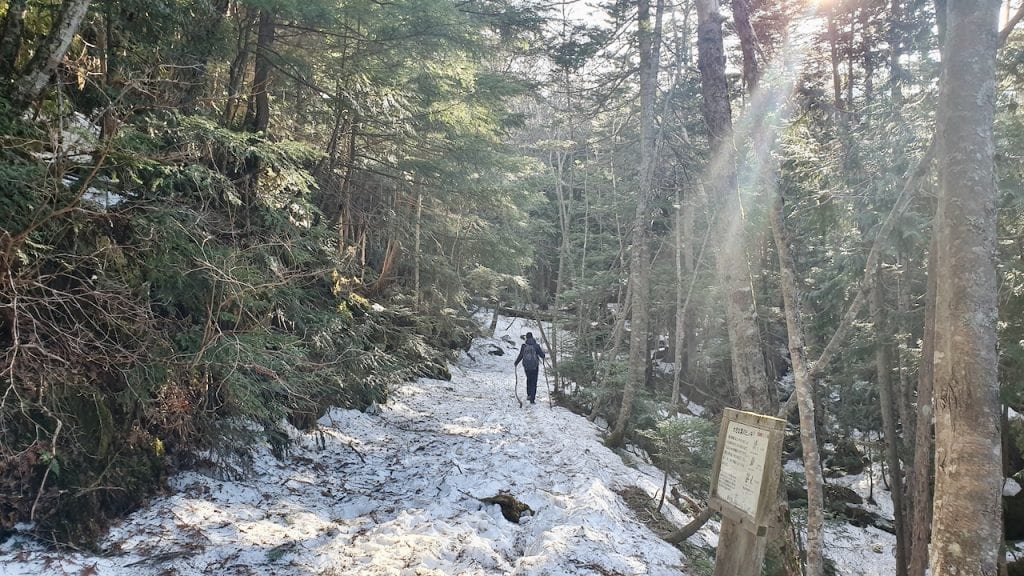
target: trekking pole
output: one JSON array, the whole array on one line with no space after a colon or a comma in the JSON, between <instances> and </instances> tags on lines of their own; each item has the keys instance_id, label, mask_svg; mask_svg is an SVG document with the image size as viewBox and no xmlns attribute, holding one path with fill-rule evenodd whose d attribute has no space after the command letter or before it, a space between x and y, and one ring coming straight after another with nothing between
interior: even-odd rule
<instances>
[{"instance_id":1,"label":"trekking pole","mask_svg":"<svg viewBox=\"0 0 1024 576\"><path fill-rule=\"evenodd\" d=\"M515 382L514 392L515 396L520 408L522 408L523 404L518 395L518 371L516 366L514 366Z\"/></svg>"}]
</instances>

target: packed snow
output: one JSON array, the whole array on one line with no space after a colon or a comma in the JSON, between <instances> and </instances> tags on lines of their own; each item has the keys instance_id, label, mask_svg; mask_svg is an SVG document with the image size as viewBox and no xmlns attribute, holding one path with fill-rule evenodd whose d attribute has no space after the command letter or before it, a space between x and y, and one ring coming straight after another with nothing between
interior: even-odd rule
<instances>
[{"instance_id":1,"label":"packed snow","mask_svg":"<svg viewBox=\"0 0 1024 576\"><path fill-rule=\"evenodd\" d=\"M537 327L520 319L501 321L497 338L479 339L454 368L451 382L423 379L396 388L387 404L365 412L333 409L319 421L319 430L307 433L292 430L293 446L284 460L273 458L268 447L257 447L253 474L232 482L195 472L182 472L171 479L171 495L158 498L120 523L99 543L103 554L57 552L20 535L0 544L0 572L3 576L85 574L104 576L229 574L248 575L585 575L698 575L691 559L643 526L615 491L636 486L653 497L661 487L661 473L636 456L626 458L604 447L600 427L562 408L550 406L543 368L536 405L525 402L524 377L519 371L517 402L512 364L524 333ZM870 576L895 573L888 536L851 529L829 535L840 573ZM517 523L505 519L499 506L480 501L506 492L533 510ZM713 520L689 540L697 546L716 546L718 524ZM681 526L689 516L666 505L668 518Z\"/></svg>"}]
</instances>

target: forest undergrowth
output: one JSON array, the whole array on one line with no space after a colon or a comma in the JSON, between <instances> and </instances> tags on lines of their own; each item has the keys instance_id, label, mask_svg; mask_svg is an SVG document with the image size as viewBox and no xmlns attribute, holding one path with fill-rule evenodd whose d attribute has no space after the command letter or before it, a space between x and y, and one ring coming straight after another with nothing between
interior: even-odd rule
<instances>
[{"instance_id":1,"label":"forest undergrowth","mask_svg":"<svg viewBox=\"0 0 1024 576\"><path fill-rule=\"evenodd\" d=\"M451 350L467 347L476 328L452 309L413 312L410 301L397 292L367 290L374 273L358 264L352 251L344 251L315 206L317 152L303 144L224 129L202 118L166 113L141 113L107 136L79 115L56 115L50 122L31 122L4 109L0 167L0 346L5 350L0 367L0 538L17 526L51 542L88 545L108 523L161 489L167 474L183 466L212 465L228 475L244 470L248 445L265 438L281 453L288 449L282 421L307 429L329 406L364 407L387 399L389 385L422 375L447 378Z\"/></svg>"}]
</instances>

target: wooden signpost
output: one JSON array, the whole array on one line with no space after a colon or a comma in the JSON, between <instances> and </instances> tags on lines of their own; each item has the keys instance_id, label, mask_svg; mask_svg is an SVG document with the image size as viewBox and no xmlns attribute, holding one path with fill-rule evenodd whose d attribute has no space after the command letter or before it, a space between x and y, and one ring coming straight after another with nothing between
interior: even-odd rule
<instances>
[{"instance_id":1,"label":"wooden signpost","mask_svg":"<svg viewBox=\"0 0 1024 576\"><path fill-rule=\"evenodd\" d=\"M723 417L711 477L710 506L723 514L715 565L715 576L759 576L762 568L769 517L777 501L778 482L781 476L781 453L786 421L777 418L727 408Z\"/></svg>"}]
</instances>

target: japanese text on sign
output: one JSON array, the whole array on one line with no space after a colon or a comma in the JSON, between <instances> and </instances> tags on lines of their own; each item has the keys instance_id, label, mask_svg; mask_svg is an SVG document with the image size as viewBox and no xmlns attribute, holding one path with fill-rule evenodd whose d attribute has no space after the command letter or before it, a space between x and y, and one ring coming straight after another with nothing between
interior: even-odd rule
<instances>
[{"instance_id":1,"label":"japanese text on sign","mask_svg":"<svg viewBox=\"0 0 1024 576\"><path fill-rule=\"evenodd\" d=\"M757 515L769 436L769 431L733 421L729 422L722 454L717 489L717 497L735 506L753 518Z\"/></svg>"}]
</instances>

